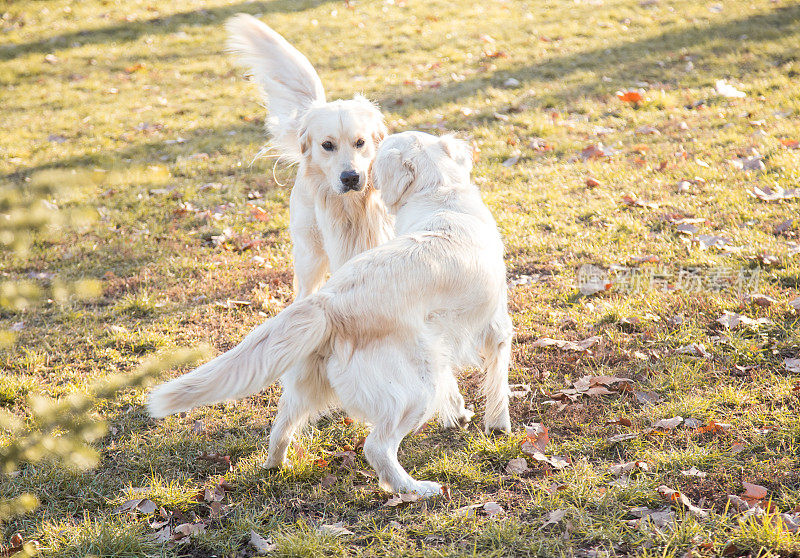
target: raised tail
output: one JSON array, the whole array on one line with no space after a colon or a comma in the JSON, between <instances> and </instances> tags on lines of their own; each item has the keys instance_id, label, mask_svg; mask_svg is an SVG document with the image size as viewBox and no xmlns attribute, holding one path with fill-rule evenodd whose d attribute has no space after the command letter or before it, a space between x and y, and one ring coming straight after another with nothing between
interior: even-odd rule
<instances>
[{"instance_id":1,"label":"raised tail","mask_svg":"<svg viewBox=\"0 0 800 558\"><path fill-rule=\"evenodd\" d=\"M320 78L307 58L267 25L249 14L239 14L227 20L226 27L228 34L228 50L236 56L239 62L249 70L262 90L264 100L269 110L267 127L272 137L272 146L283 156L294 162L300 161L301 149L298 137L299 122L304 113L313 105L325 102L325 94Z\"/></svg>"},{"instance_id":2,"label":"raised tail","mask_svg":"<svg viewBox=\"0 0 800 558\"><path fill-rule=\"evenodd\" d=\"M293 365L318 349L329 336L328 322L319 296L312 296L289 306L277 316L257 327L237 346L191 372L158 386L150 395L147 406L150 415L159 418L201 406L244 397L256 393L277 380Z\"/></svg>"}]
</instances>

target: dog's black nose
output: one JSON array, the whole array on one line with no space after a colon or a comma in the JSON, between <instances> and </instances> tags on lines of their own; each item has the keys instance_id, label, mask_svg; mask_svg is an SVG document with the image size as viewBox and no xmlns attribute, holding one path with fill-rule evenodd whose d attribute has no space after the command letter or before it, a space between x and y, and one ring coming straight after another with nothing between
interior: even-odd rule
<instances>
[{"instance_id":1,"label":"dog's black nose","mask_svg":"<svg viewBox=\"0 0 800 558\"><path fill-rule=\"evenodd\" d=\"M345 171L341 173L340 178L341 182L345 189L344 191L357 190L359 186L360 176L356 171L349 170L351 171Z\"/></svg>"}]
</instances>

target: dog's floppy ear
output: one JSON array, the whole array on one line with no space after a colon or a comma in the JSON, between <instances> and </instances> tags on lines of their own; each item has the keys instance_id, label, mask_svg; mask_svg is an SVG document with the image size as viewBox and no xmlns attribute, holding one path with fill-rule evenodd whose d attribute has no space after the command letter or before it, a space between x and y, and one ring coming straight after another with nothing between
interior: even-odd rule
<instances>
[{"instance_id":1,"label":"dog's floppy ear","mask_svg":"<svg viewBox=\"0 0 800 558\"><path fill-rule=\"evenodd\" d=\"M372 166L374 186L381 191L381 195L385 203L390 206L397 204L415 179L416 169L413 162L404 158L404 154L398 149L392 148L378 154Z\"/></svg>"},{"instance_id":2,"label":"dog's floppy ear","mask_svg":"<svg viewBox=\"0 0 800 558\"><path fill-rule=\"evenodd\" d=\"M377 124L373 133L373 141L375 146L378 147L388 133L388 130L381 115L378 120Z\"/></svg>"},{"instance_id":3,"label":"dog's floppy ear","mask_svg":"<svg viewBox=\"0 0 800 558\"><path fill-rule=\"evenodd\" d=\"M307 126L302 126L298 131L298 141L300 145L301 155L306 155L311 148L311 141L308 128Z\"/></svg>"},{"instance_id":4,"label":"dog's floppy ear","mask_svg":"<svg viewBox=\"0 0 800 558\"><path fill-rule=\"evenodd\" d=\"M441 144L446 155L456 162L460 166L465 168L469 171L472 167L472 153L470 148L467 143L450 134L440 137Z\"/></svg>"}]
</instances>

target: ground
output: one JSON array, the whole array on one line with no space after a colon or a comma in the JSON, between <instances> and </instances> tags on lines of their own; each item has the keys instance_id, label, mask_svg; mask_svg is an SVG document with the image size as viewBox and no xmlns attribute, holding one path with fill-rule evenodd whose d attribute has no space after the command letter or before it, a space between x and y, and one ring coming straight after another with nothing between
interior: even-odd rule
<instances>
[{"instance_id":1,"label":"ground","mask_svg":"<svg viewBox=\"0 0 800 558\"><path fill-rule=\"evenodd\" d=\"M451 497L388 506L356 444L367 428L335 413L307 429L290 452L291 469L265 471L266 440L279 392L277 385L254 397L157 421L143 411L146 390L130 390L96 410L111 426L96 446L103 457L95 470L75 472L45 462L0 479L0 497L35 491L43 502L36 511L1 526L6 541L18 531L48 556L243 556L255 554L251 530L275 545L272 554L312 556L607 556L797 555L800 538L775 511L791 513L800 506L800 436L798 374L800 263L800 198L771 199L800 180L799 4L791 1L591 0L448 2L438 0L328 1L27 0L5 4L0 64L3 98L0 169L4 183L70 185L50 201L64 210L87 208L95 217L89 224L54 229L26 258L3 254L4 278L99 279L103 295L93 301L70 300L0 315L0 329L17 329L17 344L1 353L0 405L24 417L28 394L63 396L174 347L205 345L216 355L292 300L288 199L293 171L254 157L265 140L257 92L224 52L224 19L240 11L258 15L309 56L332 99L362 92L382 105L392 130L456 131L476 146L475 178L505 237L512 317L516 328L512 370L512 436L484 436L478 372L465 371L460 385L478 414L468 430L444 431L434 423L404 441L399 458L414 476L448 485ZM745 481L767 488L758 500L773 516L739 515L727 496L745 494ZM659 492L661 485L681 492L699 511ZM604 275L588 290L584 265L592 264ZM133 497L143 499L138 509L118 510ZM180 529L198 531L172 543Z\"/></svg>"}]
</instances>

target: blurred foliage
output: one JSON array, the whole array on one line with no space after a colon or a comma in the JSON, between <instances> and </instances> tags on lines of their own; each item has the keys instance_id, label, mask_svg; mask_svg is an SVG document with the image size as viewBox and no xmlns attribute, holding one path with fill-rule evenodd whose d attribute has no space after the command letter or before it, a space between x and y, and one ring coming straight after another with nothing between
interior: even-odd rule
<instances>
[{"instance_id":1,"label":"blurred foliage","mask_svg":"<svg viewBox=\"0 0 800 558\"><path fill-rule=\"evenodd\" d=\"M95 467L100 455L90 444L106 434L106 423L92 410L97 400L110 399L120 390L142 386L151 378L165 370L194 362L202 357L201 351L182 349L143 364L133 373L119 374L93 385L84 393L72 393L60 399L54 399L39 395L30 395L27 400L25 421L9 411L0 409L0 474L15 474L24 463L33 463L47 459L56 460L69 468L84 469ZM0 247L6 260L27 257L36 243L46 240L47 236L65 227L86 223L89 215L82 211L60 211L52 199L73 185L77 177L72 173L47 174L48 180L32 181L23 185L0 184ZM44 286L27 279L10 279L0 282L0 311L18 312L32 308L45 299L59 302L71 298L90 299L100 294L100 282L95 280L62 281L52 276ZM15 516L29 512L39 505L36 495L26 493L12 499L0 499L0 524ZM20 535L15 535L1 554L20 557L33 555L36 551L34 543L25 543ZM12 331L0 331L0 347L7 347L13 344L15 337Z\"/></svg>"}]
</instances>

